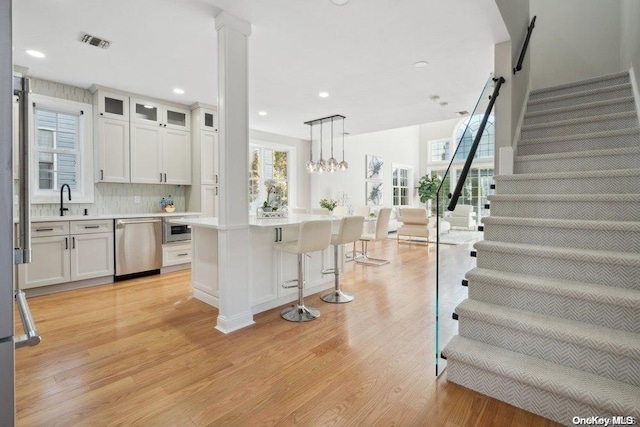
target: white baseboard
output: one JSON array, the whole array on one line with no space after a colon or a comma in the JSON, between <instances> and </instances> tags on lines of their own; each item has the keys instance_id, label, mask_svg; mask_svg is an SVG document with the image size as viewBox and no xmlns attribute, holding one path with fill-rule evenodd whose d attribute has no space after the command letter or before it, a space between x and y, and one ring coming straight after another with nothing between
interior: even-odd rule
<instances>
[{"instance_id":1,"label":"white baseboard","mask_svg":"<svg viewBox=\"0 0 640 427\"><path fill-rule=\"evenodd\" d=\"M107 276L103 277L65 283L34 288L23 290L28 297L44 295L65 291L78 289L112 283L114 282L114 276Z\"/></svg>"},{"instance_id":2,"label":"white baseboard","mask_svg":"<svg viewBox=\"0 0 640 427\"><path fill-rule=\"evenodd\" d=\"M516 129L515 135L513 137L513 141L511 146L515 154L517 152L517 148L521 135L521 129L523 125L524 119L526 112L531 91L531 82L530 80L527 86L527 91L524 100L524 104L522 108Z\"/></svg>"},{"instance_id":3,"label":"white baseboard","mask_svg":"<svg viewBox=\"0 0 640 427\"><path fill-rule=\"evenodd\" d=\"M631 67L629 71L631 86L632 84L632 89L634 96L634 100L636 108L636 112L640 118L640 92L639 83L636 79L636 77L635 72L633 67Z\"/></svg>"}]
</instances>

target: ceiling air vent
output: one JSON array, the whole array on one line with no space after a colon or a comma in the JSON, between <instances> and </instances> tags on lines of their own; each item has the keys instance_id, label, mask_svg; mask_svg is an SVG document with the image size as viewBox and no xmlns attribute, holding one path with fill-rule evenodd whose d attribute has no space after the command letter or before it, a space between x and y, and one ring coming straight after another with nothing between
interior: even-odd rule
<instances>
[{"instance_id":1,"label":"ceiling air vent","mask_svg":"<svg viewBox=\"0 0 640 427\"><path fill-rule=\"evenodd\" d=\"M108 49L111 43L110 41L105 40L98 37L83 33L81 37L81 42L94 46L104 49Z\"/></svg>"},{"instance_id":2,"label":"ceiling air vent","mask_svg":"<svg viewBox=\"0 0 640 427\"><path fill-rule=\"evenodd\" d=\"M460 117L469 115L469 112L465 110L460 110L462 111L457 111L455 114Z\"/></svg>"}]
</instances>

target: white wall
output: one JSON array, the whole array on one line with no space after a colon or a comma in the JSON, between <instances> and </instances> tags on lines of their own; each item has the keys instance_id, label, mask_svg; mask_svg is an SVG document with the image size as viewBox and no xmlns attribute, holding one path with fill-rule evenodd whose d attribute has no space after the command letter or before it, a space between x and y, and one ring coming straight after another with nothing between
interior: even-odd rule
<instances>
[{"instance_id":1,"label":"white wall","mask_svg":"<svg viewBox=\"0 0 640 427\"><path fill-rule=\"evenodd\" d=\"M311 180L311 189L310 206L304 206L312 209L319 208L319 199L324 198L337 198L339 192L347 193L348 199L347 204L355 206L366 204L365 187L365 155L375 155L383 158L384 162L383 171L383 206L392 206L392 181L391 173L392 162L413 167L413 187L419 178L420 168L420 151L419 147L420 135L420 126L415 126L407 127L360 135L345 137L345 159L349 164L348 170L343 172L316 174L310 174ZM417 194L414 189L414 206L418 203ZM325 153L327 153L327 143L325 139ZM338 146L341 150L341 139ZM314 161L319 160L314 155ZM343 160L339 156L337 160Z\"/></svg>"},{"instance_id":2,"label":"white wall","mask_svg":"<svg viewBox=\"0 0 640 427\"><path fill-rule=\"evenodd\" d=\"M640 85L640 2L637 0L621 0L621 70L627 70L633 67L636 80Z\"/></svg>"},{"instance_id":3,"label":"white wall","mask_svg":"<svg viewBox=\"0 0 640 427\"><path fill-rule=\"evenodd\" d=\"M310 199L310 178L304 168L305 163L309 158L309 142L304 140L265 132L256 130L250 130L249 136L251 144L267 145L267 146L275 144L281 146L286 146L295 148L296 155L295 164L295 171L290 171L289 183L291 192L289 196L290 200L289 204L292 206L309 207Z\"/></svg>"},{"instance_id":4,"label":"white wall","mask_svg":"<svg viewBox=\"0 0 640 427\"><path fill-rule=\"evenodd\" d=\"M533 89L552 86L617 72L621 70L621 42L620 33L622 12L620 0L530 0L530 14L538 17L531 43L532 64L531 77ZM632 0L627 3L637 3L637 0Z\"/></svg>"}]
</instances>

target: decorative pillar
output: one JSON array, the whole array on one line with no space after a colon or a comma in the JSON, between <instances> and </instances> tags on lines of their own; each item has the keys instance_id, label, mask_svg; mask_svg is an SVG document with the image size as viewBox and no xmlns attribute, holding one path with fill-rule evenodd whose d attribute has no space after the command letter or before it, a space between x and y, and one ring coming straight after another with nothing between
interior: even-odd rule
<instances>
[{"instance_id":1,"label":"decorative pillar","mask_svg":"<svg viewBox=\"0 0 640 427\"><path fill-rule=\"evenodd\" d=\"M248 104L248 38L251 33L251 24L222 10L215 18L215 24L218 36L218 107L219 129L219 169L220 177L218 207L218 216L220 228L218 232L218 279L220 303L216 329L228 333L247 326L254 323L250 305L250 266L248 195L249 143Z\"/></svg>"}]
</instances>

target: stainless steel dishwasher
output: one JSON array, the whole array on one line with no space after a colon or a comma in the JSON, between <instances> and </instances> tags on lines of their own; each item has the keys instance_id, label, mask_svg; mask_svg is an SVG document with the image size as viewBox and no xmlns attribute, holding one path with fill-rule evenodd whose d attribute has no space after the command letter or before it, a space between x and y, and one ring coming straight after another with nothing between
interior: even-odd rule
<instances>
[{"instance_id":1,"label":"stainless steel dishwasher","mask_svg":"<svg viewBox=\"0 0 640 427\"><path fill-rule=\"evenodd\" d=\"M120 280L138 275L159 273L162 263L162 235L161 218L149 218L115 219L115 278Z\"/></svg>"}]
</instances>

